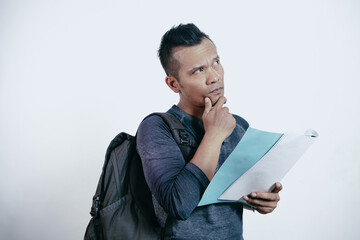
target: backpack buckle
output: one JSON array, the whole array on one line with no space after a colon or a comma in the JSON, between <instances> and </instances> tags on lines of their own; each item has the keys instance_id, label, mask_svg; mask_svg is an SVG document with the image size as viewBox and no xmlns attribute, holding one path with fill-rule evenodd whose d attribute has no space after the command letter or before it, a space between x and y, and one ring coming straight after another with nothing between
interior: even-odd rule
<instances>
[{"instance_id":1,"label":"backpack buckle","mask_svg":"<svg viewBox=\"0 0 360 240\"><path fill-rule=\"evenodd\" d=\"M179 131L180 140L180 144L183 145L190 145L190 139L188 133L185 131L187 130L181 129Z\"/></svg>"},{"instance_id":2,"label":"backpack buckle","mask_svg":"<svg viewBox=\"0 0 360 240\"><path fill-rule=\"evenodd\" d=\"M90 214L92 215L90 216L97 217L99 216L99 213L101 205L100 196L94 196L93 201L93 202Z\"/></svg>"}]
</instances>

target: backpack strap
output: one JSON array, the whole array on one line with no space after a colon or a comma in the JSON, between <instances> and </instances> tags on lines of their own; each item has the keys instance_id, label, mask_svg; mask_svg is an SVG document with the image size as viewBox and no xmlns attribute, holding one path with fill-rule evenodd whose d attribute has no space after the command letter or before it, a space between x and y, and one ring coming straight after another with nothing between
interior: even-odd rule
<instances>
[{"instance_id":1,"label":"backpack strap","mask_svg":"<svg viewBox=\"0 0 360 240\"><path fill-rule=\"evenodd\" d=\"M185 161L189 161L192 156L195 152L198 146L198 144L190 138L188 132L187 132L182 124L179 119L178 119L173 115L169 113L164 112L166 113L155 112L147 116L144 120L151 116L155 115L161 117L168 126L170 128L172 135L174 139L178 145L184 157Z\"/></svg>"}]
</instances>

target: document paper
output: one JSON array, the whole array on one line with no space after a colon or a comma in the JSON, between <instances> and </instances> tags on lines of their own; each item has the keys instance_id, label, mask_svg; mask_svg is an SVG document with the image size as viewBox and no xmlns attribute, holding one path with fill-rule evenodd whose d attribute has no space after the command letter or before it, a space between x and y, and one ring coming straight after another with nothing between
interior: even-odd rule
<instances>
[{"instance_id":1,"label":"document paper","mask_svg":"<svg viewBox=\"0 0 360 240\"><path fill-rule=\"evenodd\" d=\"M239 202L243 196L253 192L270 192L274 183L280 181L302 155L310 146L318 135L315 131L312 130L303 135L292 133L277 133L267 132L252 128L249 128L239 143L217 172L204 193L198 205L202 206L215 203L228 202Z\"/></svg>"}]
</instances>

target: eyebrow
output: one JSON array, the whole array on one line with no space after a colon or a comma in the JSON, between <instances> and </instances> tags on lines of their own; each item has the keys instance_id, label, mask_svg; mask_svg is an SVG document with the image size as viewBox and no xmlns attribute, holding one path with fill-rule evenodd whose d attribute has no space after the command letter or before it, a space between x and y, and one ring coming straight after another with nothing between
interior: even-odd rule
<instances>
[{"instance_id":1,"label":"eyebrow","mask_svg":"<svg viewBox=\"0 0 360 240\"><path fill-rule=\"evenodd\" d=\"M188 72L192 72L191 73L196 71L197 70L201 68L203 68L207 65L200 65L202 66L198 66L193 68ZM220 58L218 55L217 56L213 58L213 61L219 60Z\"/></svg>"}]
</instances>

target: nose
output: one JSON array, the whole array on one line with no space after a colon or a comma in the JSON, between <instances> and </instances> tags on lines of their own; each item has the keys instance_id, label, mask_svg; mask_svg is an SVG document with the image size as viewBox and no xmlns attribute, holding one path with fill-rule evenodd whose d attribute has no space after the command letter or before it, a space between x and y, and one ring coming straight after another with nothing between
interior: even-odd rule
<instances>
[{"instance_id":1,"label":"nose","mask_svg":"<svg viewBox=\"0 0 360 240\"><path fill-rule=\"evenodd\" d=\"M209 68L209 70L207 76L207 82L205 82L209 85L215 83L219 81L221 77L219 72L215 69L213 68Z\"/></svg>"}]
</instances>

